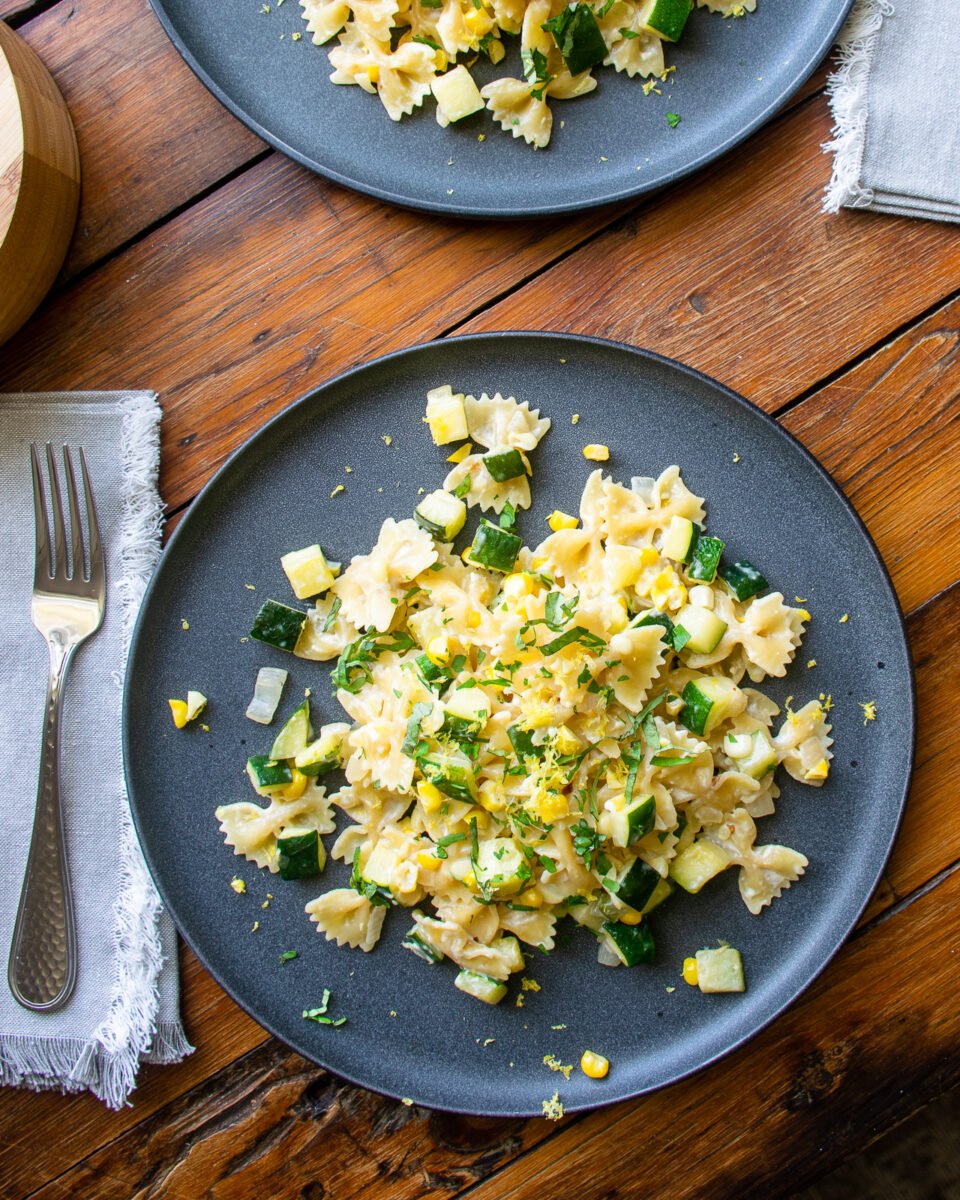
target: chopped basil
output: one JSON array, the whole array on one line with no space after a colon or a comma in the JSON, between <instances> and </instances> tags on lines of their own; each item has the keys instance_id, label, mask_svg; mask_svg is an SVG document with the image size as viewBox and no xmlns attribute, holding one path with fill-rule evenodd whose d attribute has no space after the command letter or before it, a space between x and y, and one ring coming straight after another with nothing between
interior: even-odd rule
<instances>
[{"instance_id":1,"label":"chopped basil","mask_svg":"<svg viewBox=\"0 0 960 1200\"><path fill-rule=\"evenodd\" d=\"M585 904L587 903L586 897L579 895L571 895L564 900L564 904L569 908Z\"/></svg>"},{"instance_id":2,"label":"chopped basil","mask_svg":"<svg viewBox=\"0 0 960 1200\"><path fill-rule=\"evenodd\" d=\"M466 834L462 833L456 833L443 836L437 840L435 848L435 854L438 859L445 859L448 857L446 849L447 846L466 840Z\"/></svg>"},{"instance_id":3,"label":"chopped basil","mask_svg":"<svg viewBox=\"0 0 960 1200\"><path fill-rule=\"evenodd\" d=\"M414 34L410 39L414 42L423 44L435 50L441 50L442 48L439 43L427 36Z\"/></svg>"},{"instance_id":4,"label":"chopped basil","mask_svg":"<svg viewBox=\"0 0 960 1200\"><path fill-rule=\"evenodd\" d=\"M469 492L471 488L471 481L468 474L454 490L454 495L459 498L466 496ZM438 7L442 7L442 0L441 3L436 6Z\"/></svg>"},{"instance_id":5,"label":"chopped basil","mask_svg":"<svg viewBox=\"0 0 960 1200\"><path fill-rule=\"evenodd\" d=\"M282 965L299 957L297 950L288 950L280 954L279 960Z\"/></svg>"},{"instance_id":6,"label":"chopped basil","mask_svg":"<svg viewBox=\"0 0 960 1200\"><path fill-rule=\"evenodd\" d=\"M432 702L417 702L413 707L407 724L405 737L401 747L401 753L409 757L416 758L418 749L421 744L420 739L420 729L423 719L431 713L433 708Z\"/></svg>"},{"instance_id":7,"label":"chopped basil","mask_svg":"<svg viewBox=\"0 0 960 1200\"><path fill-rule=\"evenodd\" d=\"M618 32L626 39L631 40L639 38L640 34L632 29L621 27Z\"/></svg>"},{"instance_id":8,"label":"chopped basil","mask_svg":"<svg viewBox=\"0 0 960 1200\"><path fill-rule=\"evenodd\" d=\"M558 869L558 865L557 861L550 857L542 854L537 857L542 868L549 873L555 873Z\"/></svg>"},{"instance_id":9,"label":"chopped basil","mask_svg":"<svg viewBox=\"0 0 960 1200\"><path fill-rule=\"evenodd\" d=\"M558 633L573 617L576 611L580 597L578 593L571 597L564 597L563 593L558 591L551 591L547 597L545 605L545 619L547 627L553 632Z\"/></svg>"},{"instance_id":10,"label":"chopped basil","mask_svg":"<svg viewBox=\"0 0 960 1200\"><path fill-rule=\"evenodd\" d=\"M514 528L516 521L516 511L515 506L509 501L506 502L499 518L499 527L510 531Z\"/></svg>"},{"instance_id":11,"label":"chopped basil","mask_svg":"<svg viewBox=\"0 0 960 1200\"><path fill-rule=\"evenodd\" d=\"M341 597L335 596L327 615L322 624L321 629L321 633L329 632L335 622L342 605Z\"/></svg>"},{"instance_id":12,"label":"chopped basil","mask_svg":"<svg viewBox=\"0 0 960 1200\"><path fill-rule=\"evenodd\" d=\"M678 113L668 112L666 115L667 122L670 128L676 128L680 123L682 118Z\"/></svg>"},{"instance_id":13,"label":"chopped basil","mask_svg":"<svg viewBox=\"0 0 960 1200\"><path fill-rule=\"evenodd\" d=\"M672 640L673 649L678 652L683 649L692 636L682 625L676 624L673 629Z\"/></svg>"},{"instance_id":14,"label":"chopped basil","mask_svg":"<svg viewBox=\"0 0 960 1200\"><path fill-rule=\"evenodd\" d=\"M592 869L595 856L598 855L602 839L601 835L583 818L570 827L574 851L581 858L588 869Z\"/></svg>"},{"instance_id":15,"label":"chopped basil","mask_svg":"<svg viewBox=\"0 0 960 1200\"><path fill-rule=\"evenodd\" d=\"M668 753L664 754L656 755L651 759L651 765L659 767L675 767L690 764L696 756L691 754L686 754L671 747L667 747Z\"/></svg>"},{"instance_id":16,"label":"chopped basil","mask_svg":"<svg viewBox=\"0 0 960 1200\"><path fill-rule=\"evenodd\" d=\"M401 652L416 646L414 639L404 632L368 635L348 644L341 654L331 675L331 682L334 692L341 689L356 695L373 677L368 665L385 652Z\"/></svg>"},{"instance_id":17,"label":"chopped basil","mask_svg":"<svg viewBox=\"0 0 960 1200\"><path fill-rule=\"evenodd\" d=\"M550 642L544 644L539 647L541 653L545 656L552 654L575 642L580 642L586 649L599 650L605 646L604 640L581 626L577 625Z\"/></svg>"},{"instance_id":18,"label":"chopped basil","mask_svg":"<svg viewBox=\"0 0 960 1200\"><path fill-rule=\"evenodd\" d=\"M539 50L535 48L533 50L521 50L521 59L525 78L528 83L538 85L531 87L530 95L537 100L542 100L546 86L556 78L549 74L547 57Z\"/></svg>"}]
</instances>

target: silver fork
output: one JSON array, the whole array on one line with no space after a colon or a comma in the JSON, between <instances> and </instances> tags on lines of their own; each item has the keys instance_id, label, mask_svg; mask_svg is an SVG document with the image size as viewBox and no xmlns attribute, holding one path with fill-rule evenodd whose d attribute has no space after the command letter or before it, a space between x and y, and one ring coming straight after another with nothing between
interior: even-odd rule
<instances>
[{"instance_id":1,"label":"silver fork","mask_svg":"<svg viewBox=\"0 0 960 1200\"><path fill-rule=\"evenodd\" d=\"M70 552L68 560L64 516L54 455L50 443L45 446L53 515L52 547L37 445L31 446L36 548L32 609L32 622L48 643L50 665L33 831L9 961L8 980L13 995L22 1006L41 1012L62 1007L75 988L77 960L74 911L67 863L59 780L59 716L63 685L75 648L99 629L104 613L105 581L102 547L93 496L82 448L79 457L88 528L87 570L85 574L84 540L72 460L68 446L63 448L70 531Z\"/></svg>"}]
</instances>

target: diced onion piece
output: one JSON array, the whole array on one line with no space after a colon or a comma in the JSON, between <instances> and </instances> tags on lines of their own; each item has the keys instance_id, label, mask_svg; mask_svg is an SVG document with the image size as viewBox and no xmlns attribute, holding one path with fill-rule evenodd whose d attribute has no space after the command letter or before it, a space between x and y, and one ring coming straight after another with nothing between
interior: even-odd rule
<instances>
[{"instance_id":1,"label":"diced onion piece","mask_svg":"<svg viewBox=\"0 0 960 1200\"><path fill-rule=\"evenodd\" d=\"M265 667L258 670L254 694L246 712L247 719L266 725L271 723L277 710L288 674L284 668Z\"/></svg>"},{"instance_id":2,"label":"diced onion piece","mask_svg":"<svg viewBox=\"0 0 960 1200\"><path fill-rule=\"evenodd\" d=\"M619 967L623 965L621 959L612 949L606 941L601 939L598 946L597 960L600 965L612 967Z\"/></svg>"}]
</instances>

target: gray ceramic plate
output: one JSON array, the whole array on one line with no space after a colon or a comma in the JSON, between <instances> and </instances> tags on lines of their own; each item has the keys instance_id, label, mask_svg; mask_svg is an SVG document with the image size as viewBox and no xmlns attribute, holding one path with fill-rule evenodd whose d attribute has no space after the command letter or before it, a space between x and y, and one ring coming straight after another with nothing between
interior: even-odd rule
<instances>
[{"instance_id":1,"label":"gray ceramic plate","mask_svg":"<svg viewBox=\"0 0 960 1200\"><path fill-rule=\"evenodd\" d=\"M904 804L913 744L912 680L902 622L886 572L861 523L829 477L781 427L721 385L671 361L615 344L569 336L520 333L445 340L382 358L326 384L285 411L246 444L207 486L173 536L147 594L132 645L124 712L125 765L135 819L151 870L180 931L216 978L258 1021L306 1056L365 1086L435 1107L493 1114L534 1114L557 1087L568 1111L609 1102L665 1085L724 1055L768 1023L813 980L849 932L881 874ZM832 693L836 758L828 785L820 791L785 780L777 814L760 822L761 840L796 846L811 860L806 876L760 917L751 916L740 901L735 870L718 878L700 897L676 896L656 914L657 963L629 971L599 967L592 936L561 925L563 948L545 958L534 951L526 973L542 985L516 1008L517 979L500 1007L489 1008L454 989L452 963L430 967L399 947L410 920L403 910L389 913L381 942L371 954L337 948L315 932L302 909L311 896L346 882L347 868L334 862L321 882L283 882L236 857L223 845L213 813L216 804L252 796L242 773L247 755L268 750L273 733L244 719L257 667L275 663L291 670L281 716L308 685L313 689L316 722L341 719L328 687L328 669L243 639L262 600L291 598L278 555L317 540L339 558L368 550L386 516L411 513L419 487L437 487L447 468L421 422L426 390L444 381L469 391L502 389L541 407L554 426L535 455L534 504L519 524L528 542L541 539L550 510L573 508L590 467L580 452L588 441L609 443L613 475L654 474L677 462L691 487L708 498L710 529L760 566L775 588L804 598L814 617L798 663L767 690L779 701ZM721 938L742 949L749 987L745 995L705 996L679 979L683 957ZM545 1053L574 1064L587 1046L607 1055L614 1066L603 1084L573 1073L568 1083L542 1066ZM165 701L197 687L210 697L209 735L196 726L174 731ZM321 1028L300 1018L328 986L343 1028ZM859 701L876 700L880 720L865 727ZM228 886L235 873L248 883L245 896ZM281 966L279 955L292 948L300 958Z\"/></svg>"},{"instance_id":2,"label":"gray ceramic plate","mask_svg":"<svg viewBox=\"0 0 960 1200\"><path fill-rule=\"evenodd\" d=\"M214 94L256 133L304 165L340 183L392 202L431 211L480 217L518 217L573 211L622 200L673 182L730 149L772 116L819 64L832 42L853 0L759 0L757 12L743 19L726 20L705 10L693 12L680 43L667 51L667 61L678 66L659 94L644 95L640 83L602 67L595 93L570 103L554 103L554 132L549 148L539 153L500 129L485 112L468 119L455 129L438 127L431 98L412 116L394 125L376 97L329 82L328 47L314 47L307 33L296 43L290 35L305 29L296 0L261 13L260 0L227 0L199 4L194 0L151 0L159 18L186 61ZM502 64L477 63L477 83L521 72L516 38L507 38L508 55ZM668 111L682 117L675 129L666 120Z\"/></svg>"}]
</instances>

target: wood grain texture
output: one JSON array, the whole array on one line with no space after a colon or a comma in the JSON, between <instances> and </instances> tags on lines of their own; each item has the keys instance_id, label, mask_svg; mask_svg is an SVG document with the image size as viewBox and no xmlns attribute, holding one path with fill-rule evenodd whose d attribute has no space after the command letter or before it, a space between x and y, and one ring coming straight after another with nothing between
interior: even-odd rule
<instances>
[{"instance_id":1,"label":"wood grain texture","mask_svg":"<svg viewBox=\"0 0 960 1200\"><path fill-rule=\"evenodd\" d=\"M35 53L18 35L0 21L0 344L13 335L36 309L53 282L61 266L75 225L80 188L80 167L76 140L67 108L55 84Z\"/></svg>"},{"instance_id":2,"label":"wood grain texture","mask_svg":"<svg viewBox=\"0 0 960 1200\"><path fill-rule=\"evenodd\" d=\"M960 240L950 225L848 212L826 216L820 207L831 164L819 149L830 133L826 99L818 96L731 154L678 193L668 194L638 215L622 221L528 285L466 323L460 332L529 327L532 312L540 317L537 328L585 333L617 339L677 358L712 375L767 410L774 411L955 290L960 273Z\"/></svg>"},{"instance_id":3,"label":"wood grain texture","mask_svg":"<svg viewBox=\"0 0 960 1200\"><path fill-rule=\"evenodd\" d=\"M848 944L808 996L747 1047L700 1075L663 1092L554 1127L543 1121L484 1120L429 1114L338 1082L275 1042L268 1043L124 1135L35 1194L35 1200L82 1195L88 1200L143 1200L160 1196L188 1200L200 1195L233 1200L259 1193L320 1200L432 1200L463 1192L475 1200L704 1197L718 1200L783 1196L845 1153L854 1131L881 1130L960 1079L960 1011L940 999L955 981L954 963L942 951L944 935L960 935L960 871ZM884 999L884 1021L875 1020L879 995Z\"/></svg>"},{"instance_id":4,"label":"wood grain texture","mask_svg":"<svg viewBox=\"0 0 960 1200\"><path fill-rule=\"evenodd\" d=\"M76 127L85 178L77 229L65 266L66 275L71 276L136 235L261 152L265 145L230 115L193 75L168 39L145 0L65 0L21 26L21 35L40 57L64 94Z\"/></svg>"},{"instance_id":5,"label":"wood grain texture","mask_svg":"<svg viewBox=\"0 0 960 1200\"><path fill-rule=\"evenodd\" d=\"M328 1200L357 1195L343 1180L357 1179L367 1200L416 1196L416 1172L423 1168L441 1192L482 1176L554 1130L543 1122L517 1123L420 1116L412 1127L405 1117L398 1128L407 1131L386 1146L377 1139L384 1123L403 1115L400 1107L351 1087L331 1083L326 1075L273 1041L229 1000L189 955L184 978L185 1016L188 1031L200 1051L178 1068L148 1068L134 1098L135 1108L108 1115L89 1097L21 1096L16 1107L0 1107L0 1141L6 1148L0 1164L0 1195L26 1196L81 1161L82 1171L70 1173L68 1187L91 1198L123 1196L122 1188L141 1185L101 1154L126 1157L132 1144L140 1147L137 1169L161 1170L163 1189L144 1195L200 1195L209 1187L215 1196L244 1196L243 1187L269 1186L269 1176L242 1173L236 1194L222 1177L227 1145L252 1168L262 1146L273 1148L265 1157L265 1170L275 1168L274 1150L305 1157L310 1170L328 1180L327 1152L335 1156L338 1190L326 1193ZM950 716L960 702L960 675L944 680L940 646L960 636L960 584L914 615L909 624L918 684L920 747L907 814L887 872L895 887L880 888L870 911L873 917L920 888L939 871L960 859L960 824L952 819L960 777L960 734ZM308 1096L318 1089L332 1092L349 1117L349 1143L328 1138L315 1145L298 1123ZM279 1088L284 1098L264 1113L251 1110L238 1133L231 1122L237 1106L248 1106L246 1087L251 1079L265 1090ZM926 971L915 977L891 955L888 989L925 992L931 985ZM183 1177L181 1142L207 1138L197 1125L214 1130L214 1138ZM120 1191L96 1190L91 1180L102 1171L121 1180ZM371 1179L368 1158L375 1153L389 1164ZM164 1130L171 1122L181 1131L166 1142ZM762 1062L765 1051L748 1048L743 1053ZM952 926L943 928L941 950L949 944ZM823 1010L824 1024L833 1019L832 1000ZM834 966L828 978L840 982L844 972ZM315 1177L307 1174L295 1182L304 1189ZM667 1111L675 1088L661 1094ZM232 1134L222 1145L218 1140L224 1128ZM856 1147L852 1126L846 1146ZM478 1156L464 1158L461 1152L468 1147ZM872 1047L866 1047L863 1062L871 1061ZM247 1053L240 1068L229 1064ZM883 736L882 716L874 731ZM291 1181L290 1195L300 1195Z\"/></svg>"},{"instance_id":6,"label":"wood grain texture","mask_svg":"<svg viewBox=\"0 0 960 1200\"><path fill-rule=\"evenodd\" d=\"M609 213L534 223L468 223L421 217L345 191L276 156L269 157L54 299L18 339L17 354L0 353L0 389L53 388L144 386L158 390L164 409L161 489L171 508L192 497L215 465L256 428L308 388L370 356L434 336L565 252L609 220ZM85 348L79 361L70 347Z\"/></svg>"}]
</instances>

